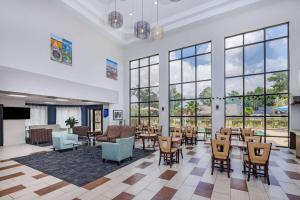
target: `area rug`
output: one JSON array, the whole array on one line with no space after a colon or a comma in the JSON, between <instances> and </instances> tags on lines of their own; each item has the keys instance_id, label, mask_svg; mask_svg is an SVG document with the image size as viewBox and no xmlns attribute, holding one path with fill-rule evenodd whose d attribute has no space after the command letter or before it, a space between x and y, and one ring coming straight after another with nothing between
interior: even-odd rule
<instances>
[{"instance_id":1,"label":"area rug","mask_svg":"<svg viewBox=\"0 0 300 200\"><path fill-rule=\"evenodd\" d=\"M153 153L153 151L144 151L140 149L136 148L133 151L133 156L132 160L129 159L123 160L119 166L116 162L109 161L104 163L102 161L102 153L100 148L93 147L89 146L79 146L77 150L71 150L60 152L56 151L44 152L21 157L15 158L13 159L20 163L60 179L81 187L82 186L104 176L129 164L147 156Z\"/></svg>"}]
</instances>

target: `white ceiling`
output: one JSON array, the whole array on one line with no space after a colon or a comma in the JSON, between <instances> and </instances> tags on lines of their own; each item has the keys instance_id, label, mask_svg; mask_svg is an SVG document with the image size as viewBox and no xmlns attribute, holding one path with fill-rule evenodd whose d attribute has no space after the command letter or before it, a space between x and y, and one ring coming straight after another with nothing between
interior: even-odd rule
<instances>
[{"instance_id":1,"label":"white ceiling","mask_svg":"<svg viewBox=\"0 0 300 200\"><path fill-rule=\"evenodd\" d=\"M260 2L261 0L182 0L178 2L171 2L170 0L144 0L144 19L150 23L152 28L156 23L156 6L154 2L158 1L159 9L159 24L163 25L166 31L174 30L189 24L222 14ZM122 13L124 21L123 27L119 29L112 29L107 23L107 19L108 13L114 10L115 0L62 0L65 4L97 26L99 29L123 44L128 44L137 40L133 37L133 29L134 23L142 18L142 0L117 0L117 11Z\"/></svg>"}]
</instances>

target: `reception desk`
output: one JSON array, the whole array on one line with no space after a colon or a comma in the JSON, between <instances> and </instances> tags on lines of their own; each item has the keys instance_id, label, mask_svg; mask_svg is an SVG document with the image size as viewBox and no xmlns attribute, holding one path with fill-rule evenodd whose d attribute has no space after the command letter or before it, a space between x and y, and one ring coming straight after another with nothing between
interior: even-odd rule
<instances>
[{"instance_id":1,"label":"reception desk","mask_svg":"<svg viewBox=\"0 0 300 200\"><path fill-rule=\"evenodd\" d=\"M296 136L296 157L299 158L300 158L300 130L291 130L291 132L293 132Z\"/></svg>"}]
</instances>

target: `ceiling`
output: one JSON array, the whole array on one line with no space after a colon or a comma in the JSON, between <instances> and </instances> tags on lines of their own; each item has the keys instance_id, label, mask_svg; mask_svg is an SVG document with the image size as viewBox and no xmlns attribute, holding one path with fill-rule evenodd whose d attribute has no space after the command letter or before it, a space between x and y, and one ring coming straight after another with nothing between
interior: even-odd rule
<instances>
[{"instance_id":1,"label":"ceiling","mask_svg":"<svg viewBox=\"0 0 300 200\"><path fill-rule=\"evenodd\" d=\"M35 95L20 93L8 92L0 91L0 98L14 98L21 99L25 100L25 103L39 104L56 105L95 105L104 104L100 102L92 102L83 100L75 99L71 99L63 98L48 96Z\"/></svg>"},{"instance_id":2,"label":"ceiling","mask_svg":"<svg viewBox=\"0 0 300 200\"><path fill-rule=\"evenodd\" d=\"M156 12L157 6L154 2L158 1L159 11L159 24L163 25L166 32L177 29L189 24L222 14L257 3L264 0L182 0L178 2L172 2L169 0L144 0L144 20L148 21L152 28L156 23ZM108 13L114 10L115 2L114 0L61 0L70 8L95 25L102 31L114 39L123 44L128 44L137 40L133 35L133 29L134 23L142 18L142 0L117 0L117 11L122 12L124 24L121 29L112 29L107 23L107 19Z\"/></svg>"}]
</instances>

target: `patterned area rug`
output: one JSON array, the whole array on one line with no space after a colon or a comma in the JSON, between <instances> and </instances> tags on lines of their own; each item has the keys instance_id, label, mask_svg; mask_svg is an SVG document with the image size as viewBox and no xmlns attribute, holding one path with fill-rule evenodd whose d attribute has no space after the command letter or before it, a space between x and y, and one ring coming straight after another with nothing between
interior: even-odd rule
<instances>
[{"instance_id":1,"label":"patterned area rug","mask_svg":"<svg viewBox=\"0 0 300 200\"><path fill-rule=\"evenodd\" d=\"M102 161L102 153L100 148L93 147L89 146L81 146L76 150L71 150L59 152L58 151L44 152L30 155L22 157L14 158L14 160L20 163L35 169L63 180L81 187L82 186L106 175L133 162L142 158L150 155L154 151L144 151L140 149L135 148L133 152L133 159L131 160L129 159L123 160L119 166L116 162L108 161L104 163Z\"/></svg>"}]
</instances>

